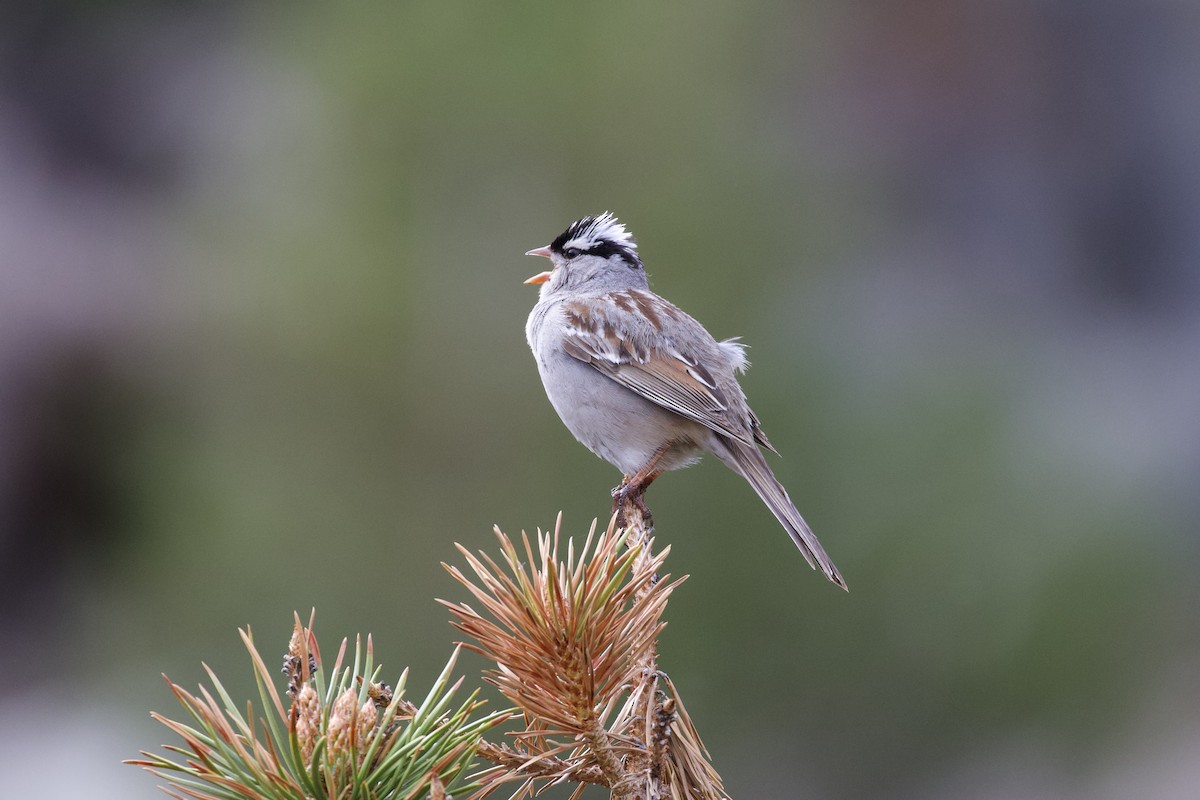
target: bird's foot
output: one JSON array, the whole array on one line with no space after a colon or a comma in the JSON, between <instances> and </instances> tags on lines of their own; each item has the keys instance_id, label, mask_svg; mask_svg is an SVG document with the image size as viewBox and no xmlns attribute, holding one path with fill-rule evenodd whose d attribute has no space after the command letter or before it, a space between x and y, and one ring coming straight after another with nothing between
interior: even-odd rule
<instances>
[{"instance_id":1,"label":"bird's foot","mask_svg":"<svg viewBox=\"0 0 1200 800\"><path fill-rule=\"evenodd\" d=\"M652 514L645 503L643 494L640 493L632 498L632 503L641 515L644 529L648 536L654 529Z\"/></svg>"},{"instance_id":2,"label":"bird's foot","mask_svg":"<svg viewBox=\"0 0 1200 800\"><path fill-rule=\"evenodd\" d=\"M631 523L637 524L648 534L653 528L652 515L644 500L644 494L649 482L641 480L636 480L636 476L626 476L621 485L612 489L613 505L613 512L617 514L617 526L621 528L630 527ZM636 511L636 516L641 519L631 519L634 515L629 511Z\"/></svg>"}]
</instances>

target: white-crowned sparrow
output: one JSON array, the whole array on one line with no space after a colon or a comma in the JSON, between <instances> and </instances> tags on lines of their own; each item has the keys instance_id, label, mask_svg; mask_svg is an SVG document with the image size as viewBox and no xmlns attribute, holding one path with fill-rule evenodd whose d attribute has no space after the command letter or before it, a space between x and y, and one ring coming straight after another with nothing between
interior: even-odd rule
<instances>
[{"instance_id":1,"label":"white-crowned sparrow","mask_svg":"<svg viewBox=\"0 0 1200 800\"><path fill-rule=\"evenodd\" d=\"M526 253L551 259L552 269L529 278L525 283L541 285L539 300L530 314L525 331L548 397L570 432L586 447L624 472L621 494L637 498L660 473L694 464L706 451L747 480L778 519L811 566L818 566L831 581L845 589L845 582L767 464L758 446L774 451L734 375L748 367L743 345L734 340L716 341L696 320L648 289L648 281L633 238L610 213L576 220L550 244Z\"/></svg>"}]
</instances>

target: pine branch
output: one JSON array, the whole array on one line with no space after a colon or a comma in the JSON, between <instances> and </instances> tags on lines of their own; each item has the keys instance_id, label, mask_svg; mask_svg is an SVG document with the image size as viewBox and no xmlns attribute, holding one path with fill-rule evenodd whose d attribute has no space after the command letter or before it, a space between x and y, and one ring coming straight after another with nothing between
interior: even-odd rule
<instances>
[{"instance_id":1,"label":"pine branch","mask_svg":"<svg viewBox=\"0 0 1200 800\"><path fill-rule=\"evenodd\" d=\"M724 800L727 796L671 680L658 669L657 643L667 599L679 582L659 573L670 548L656 554L641 504L623 499L607 530L597 536L594 524L578 553L571 539L561 545L561 515L552 534L538 532L536 552L529 536L522 533L520 546L496 529L503 556L499 564L481 552L477 556L458 546L473 575L469 577L456 567L445 567L479 601L483 614L466 605L442 601L455 616L454 626L474 640L464 644L497 664L485 677L525 714L526 730L517 734L522 750L484 745L478 753L496 766L482 775L481 797L507 782L521 781L514 799L563 781L604 784L616 800L654 800L671 797ZM616 530L618 517L627 527Z\"/></svg>"},{"instance_id":2,"label":"pine branch","mask_svg":"<svg viewBox=\"0 0 1200 800\"><path fill-rule=\"evenodd\" d=\"M509 711L475 716L482 703L473 694L455 708L451 701L461 682L449 681L458 655L456 650L424 701L418 705L404 699L407 670L401 676L395 689L378 680L371 638L356 641L351 667L341 668L348 644L344 639L328 678L310 625L304 627L297 616L283 669L287 679L288 710L274 687L275 676L259 655L248 627L241 634L252 660L260 692L260 711L248 703L244 717L213 671L207 670L213 691L202 686L196 696L168 680L169 688L191 716L191 724L151 715L183 739L186 748L166 747L175 758L143 752L144 758L125 762L142 767L166 781L169 796L229 800L305 800L316 797L366 797L391 798L448 797L447 792L470 793L481 785L468 779L476 746L483 733L510 718Z\"/></svg>"},{"instance_id":3,"label":"pine branch","mask_svg":"<svg viewBox=\"0 0 1200 800\"><path fill-rule=\"evenodd\" d=\"M463 644L496 664L483 676L517 707L525 723L511 746L482 739L489 730L517 716L508 710L476 717L480 702L473 693L455 707L451 702L462 681L450 682L457 650L421 704L405 699L406 670L393 688L379 680L371 638L356 641L351 653L344 639L330 669L325 666L310 620L305 627L297 615L283 666L287 686L281 696L248 628L241 632L259 688L259 706L238 706L207 666L211 690L202 686L196 695L167 680L170 690L188 713L189 723L151 715L181 739L184 746L166 746L167 753L129 761L165 780L171 797L205 800L298 800L366 797L399 800L481 798L508 784L518 784L512 798L524 798L561 783L576 783L575 799L587 784L607 787L615 800L727 800L722 784L671 679L658 666L658 641L669 596L682 581L661 572L670 548L654 553L648 513L640 502L621 497L607 530L597 533L595 522L581 546L561 536L561 514L553 531L515 541L497 529L499 559L457 546L468 567L443 566L466 588L480 608L440 600L453 613L453 625L469 639ZM476 754L492 765L470 775Z\"/></svg>"}]
</instances>

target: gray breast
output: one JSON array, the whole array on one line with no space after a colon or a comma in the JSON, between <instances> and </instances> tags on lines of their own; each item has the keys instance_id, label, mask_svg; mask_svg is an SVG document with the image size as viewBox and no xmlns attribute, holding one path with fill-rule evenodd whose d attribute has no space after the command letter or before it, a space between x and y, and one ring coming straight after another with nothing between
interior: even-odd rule
<instances>
[{"instance_id":1,"label":"gray breast","mask_svg":"<svg viewBox=\"0 0 1200 800\"><path fill-rule=\"evenodd\" d=\"M626 474L631 474L647 464L654 452L667 443L674 443L674 452L662 465L664 469L673 469L694 462L699 442L706 441L709 434L707 429L638 395L589 366L566 354L561 345L564 337L560 310L552 304L539 304L530 315L527 333L548 398L565 425L582 444Z\"/></svg>"}]
</instances>

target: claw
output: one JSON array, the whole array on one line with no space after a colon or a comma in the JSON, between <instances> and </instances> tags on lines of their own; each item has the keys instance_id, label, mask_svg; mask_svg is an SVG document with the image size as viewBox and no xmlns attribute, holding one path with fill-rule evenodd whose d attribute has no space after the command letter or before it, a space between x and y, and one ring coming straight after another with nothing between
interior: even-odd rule
<instances>
[{"instance_id":1,"label":"claw","mask_svg":"<svg viewBox=\"0 0 1200 800\"><path fill-rule=\"evenodd\" d=\"M642 527L648 532L653 529L652 515L644 500L644 491L658 474L654 473L646 479L636 481L627 479L619 486L612 490L613 502L613 510L617 515L617 527L627 527L625 516L626 503L631 504L640 514L642 518Z\"/></svg>"}]
</instances>

